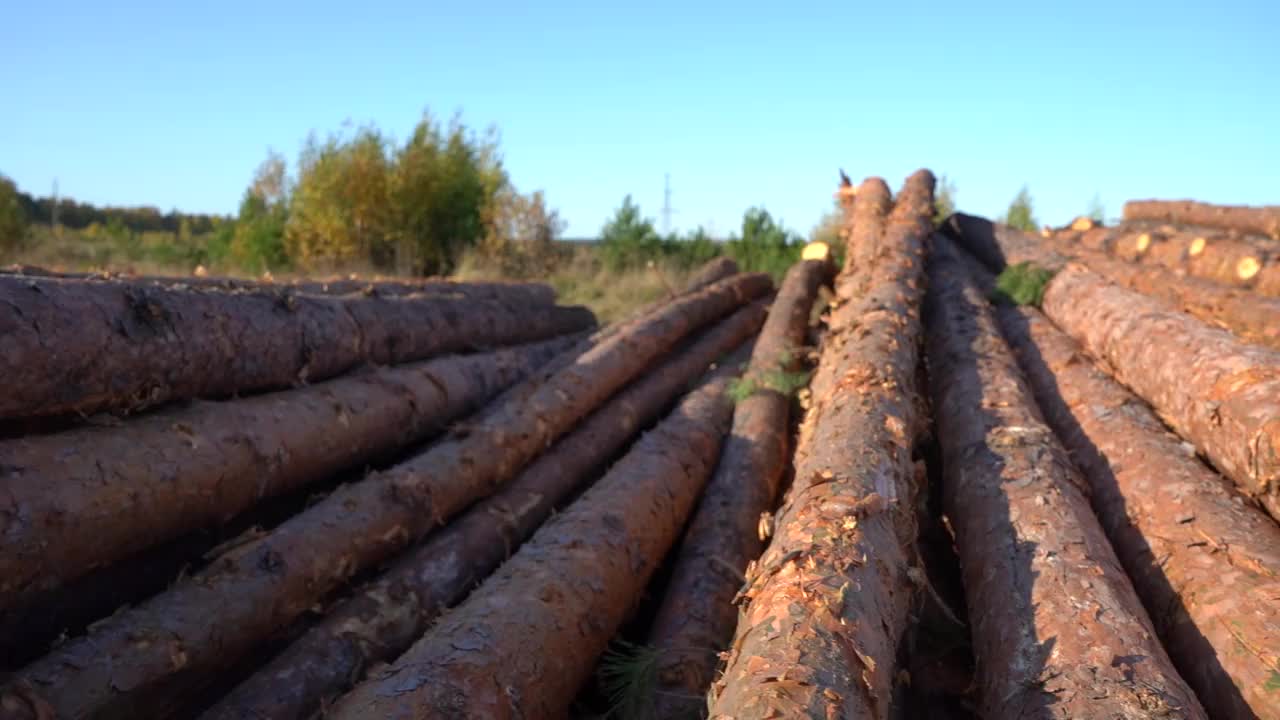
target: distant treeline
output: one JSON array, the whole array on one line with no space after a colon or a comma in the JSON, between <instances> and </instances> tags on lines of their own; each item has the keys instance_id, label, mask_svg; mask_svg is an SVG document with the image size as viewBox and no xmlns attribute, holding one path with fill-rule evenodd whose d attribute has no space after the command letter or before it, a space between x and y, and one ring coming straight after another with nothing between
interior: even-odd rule
<instances>
[{"instance_id":1,"label":"distant treeline","mask_svg":"<svg viewBox=\"0 0 1280 720\"><path fill-rule=\"evenodd\" d=\"M195 234L212 232L219 223L234 219L230 217L212 214L185 213L174 210L163 212L158 208L148 206L130 207L97 206L61 196L56 203L56 221L63 227L80 230L85 229L95 223L103 226L117 222L133 233L158 232L179 233L185 220L188 232ZM36 197L22 191L17 191L17 201L28 222L52 225L55 219L55 203L53 197Z\"/></svg>"}]
</instances>

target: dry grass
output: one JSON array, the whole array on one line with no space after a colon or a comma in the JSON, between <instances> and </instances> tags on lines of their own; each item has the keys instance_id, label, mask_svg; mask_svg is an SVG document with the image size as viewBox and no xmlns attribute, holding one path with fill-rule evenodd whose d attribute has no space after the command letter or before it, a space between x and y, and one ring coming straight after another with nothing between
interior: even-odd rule
<instances>
[{"instance_id":1,"label":"dry grass","mask_svg":"<svg viewBox=\"0 0 1280 720\"><path fill-rule=\"evenodd\" d=\"M667 296L683 288L692 272L657 263L644 269L615 272L607 270L590 245L574 248L567 259L559 263L543 276L514 278L505 275L492 264L475 255L465 256L455 276L459 280L487 280L520 279L546 282L554 288L561 303L585 305L593 311L602 324L611 323L624 318L646 304Z\"/></svg>"}]
</instances>

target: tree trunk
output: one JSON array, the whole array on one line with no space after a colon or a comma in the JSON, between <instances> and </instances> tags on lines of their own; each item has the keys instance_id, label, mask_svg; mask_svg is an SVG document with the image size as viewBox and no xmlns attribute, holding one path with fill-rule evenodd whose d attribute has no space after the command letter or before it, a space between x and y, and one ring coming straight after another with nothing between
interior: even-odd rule
<instances>
[{"instance_id":1,"label":"tree trunk","mask_svg":"<svg viewBox=\"0 0 1280 720\"><path fill-rule=\"evenodd\" d=\"M772 288L768 275L737 275L671 302L662 311L607 338L531 390L511 393L459 432L389 470L343 488L263 536L227 552L205 570L137 608L119 614L17 673L9 689L0 696L0 718L36 718L35 708L46 702L60 718L131 717L145 711L148 696L177 674L206 675L230 664L269 634L293 620L357 572L381 562L473 502L489 494L556 439L685 336Z\"/></svg>"},{"instance_id":2,"label":"tree trunk","mask_svg":"<svg viewBox=\"0 0 1280 720\"><path fill-rule=\"evenodd\" d=\"M1067 265L1045 288L1043 312L1094 356L1106 362L1118 380L1152 405L1168 425L1192 443L1245 493L1261 502L1280 520L1280 352L1243 343L1229 333L1206 325L1188 315L1167 309L1147 297L1119 287L1078 265Z\"/></svg>"},{"instance_id":3,"label":"tree trunk","mask_svg":"<svg viewBox=\"0 0 1280 720\"><path fill-rule=\"evenodd\" d=\"M1124 220L1129 221L1151 221L1205 226L1246 233L1254 233L1280 239L1280 206L1253 207L1216 205L1186 200L1170 201L1143 200L1127 202L1124 207Z\"/></svg>"},{"instance_id":4,"label":"tree trunk","mask_svg":"<svg viewBox=\"0 0 1280 720\"><path fill-rule=\"evenodd\" d=\"M868 277L851 279L869 289L851 303L851 312L838 311L832 319L849 318L848 324L834 324L825 342L814 383L831 389L815 393L797 444L793 484L773 524L774 537L759 562L747 569L747 583L739 595L745 603L723 677L712 688L711 717L743 719L786 717L888 718L896 669L896 653L912 607L916 501L920 488L913 456L914 432L923 425L917 377L921 331L919 320L925 242L932 229L934 177L921 170L907 179L882 238L876 239L877 257L861 269ZM861 190L854 203L866 199Z\"/></svg>"},{"instance_id":5,"label":"tree trunk","mask_svg":"<svg viewBox=\"0 0 1280 720\"><path fill-rule=\"evenodd\" d=\"M159 412L112 426L83 428L50 435L0 441L0 465L5 468L5 498L11 520L0 524L5 543L0 552L0 609L29 594L50 590L86 572L186 532L224 522L263 500L374 461L424 440L471 411L575 342L574 336L484 354L446 357L413 365L378 369L302 388L231 401L204 403Z\"/></svg>"},{"instance_id":6,"label":"tree trunk","mask_svg":"<svg viewBox=\"0 0 1280 720\"><path fill-rule=\"evenodd\" d=\"M444 353L534 341L591 327L595 321L588 309L576 307L525 307L515 303L429 296L336 298L264 293L231 293L70 281L26 281L0 277L0 375L6 377L10 391L0 395L0 418L138 408L166 401L282 388L332 377L365 362L385 364L419 360Z\"/></svg>"},{"instance_id":7,"label":"tree trunk","mask_svg":"<svg viewBox=\"0 0 1280 720\"><path fill-rule=\"evenodd\" d=\"M1179 671L1215 718L1280 717L1280 693L1267 689L1280 670L1280 596L1280 527L1258 510L1240 503L1228 484L1188 452L1181 439L1168 432L1148 406L1082 357L1080 347L1034 309L998 306L996 315L1049 423L1090 482L1093 507Z\"/></svg>"},{"instance_id":8,"label":"tree trunk","mask_svg":"<svg viewBox=\"0 0 1280 720\"><path fill-rule=\"evenodd\" d=\"M734 410L733 427L713 477L680 546L671 578L649 636L649 643L659 654L659 676L654 700L655 716L664 719L698 714L718 662L718 654L732 638L738 612L732 602L749 562L759 557L764 542L757 533L761 515L772 508L788 459L789 412L796 378L811 311L820 284L827 278L830 266L825 260L807 260L796 264L787 272L756 345L745 377L751 395L739 400Z\"/></svg>"},{"instance_id":9,"label":"tree trunk","mask_svg":"<svg viewBox=\"0 0 1280 720\"><path fill-rule=\"evenodd\" d=\"M486 720L562 717L617 629L622 625L654 571L672 546L714 467L733 408L724 393L738 363L732 360L689 396L654 430L643 436L588 492L541 528L506 564L383 673L353 690L328 711L328 718L482 718Z\"/></svg>"},{"instance_id":10,"label":"tree trunk","mask_svg":"<svg viewBox=\"0 0 1280 720\"><path fill-rule=\"evenodd\" d=\"M525 469L511 483L432 536L372 585L363 589L229 695L205 716L207 720L308 718L319 707L360 680L368 667L397 657L425 632L442 610L460 602L476 583L488 576L594 470L606 464L642 428L650 425L675 397L714 362L743 343L760 328L766 312L762 303L745 307L623 391Z\"/></svg>"},{"instance_id":11,"label":"tree trunk","mask_svg":"<svg viewBox=\"0 0 1280 720\"><path fill-rule=\"evenodd\" d=\"M1007 346L1002 341L983 295L967 279L966 271L945 238L938 237L930 264L926 317L931 391L944 472L944 509L955 534L972 629L982 716L991 720L1022 718L1204 718L1204 713L1154 637L1151 624L1090 507L1081 478L1041 417Z\"/></svg>"},{"instance_id":12,"label":"tree trunk","mask_svg":"<svg viewBox=\"0 0 1280 720\"><path fill-rule=\"evenodd\" d=\"M841 198L845 211L844 239L846 243L844 265L834 281L834 296L828 309L827 326L832 329L852 327L858 322L859 314L863 309L857 301L867 292L877 254L876 250L884 233L887 218L893 207L890 190L883 179L869 176L859 185L856 194L847 203ZM822 397L829 396L837 375L819 370L812 379L810 388L813 396Z\"/></svg>"},{"instance_id":13,"label":"tree trunk","mask_svg":"<svg viewBox=\"0 0 1280 720\"><path fill-rule=\"evenodd\" d=\"M1280 349L1280 300L1258 296L1246 290L1226 287L1201 279L1176 276L1170 271L1158 266L1125 263L1086 249L1084 244L1069 246L1058 240L1042 240L1003 225L994 224L982 218L956 213L944 225L944 231L993 270L1002 270L1007 262L1011 264L1030 262L1055 271L1076 258L1111 281L1167 303L1212 324L1227 328L1247 341ZM1054 248L1063 250L1066 254L1055 252Z\"/></svg>"},{"instance_id":14,"label":"tree trunk","mask_svg":"<svg viewBox=\"0 0 1280 720\"><path fill-rule=\"evenodd\" d=\"M878 246L884 233L885 221L893 205L892 194L884 180L878 177L868 177L860 184L851 203L847 205L844 230L846 243L844 265L840 277L836 282L836 295L842 300L849 300L860 297L865 288L858 288L853 279L868 272L870 265L878 256Z\"/></svg>"},{"instance_id":15,"label":"tree trunk","mask_svg":"<svg viewBox=\"0 0 1280 720\"><path fill-rule=\"evenodd\" d=\"M162 288L191 288L209 290L233 290L279 292L327 295L359 294L385 296L396 296L416 294L449 296L474 300L499 300L532 305L554 305L555 293L550 286L540 283L508 282L462 282L442 278L417 280L403 279L392 280L375 278L367 280L340 278L327 280L287 281L276 282L226 277L177 276L140 276L118 273L73 273L52 271L33 266L13 265L0 269L0 275L92 281L137 286L152 286Z\"/></svg>"}]
</instances>

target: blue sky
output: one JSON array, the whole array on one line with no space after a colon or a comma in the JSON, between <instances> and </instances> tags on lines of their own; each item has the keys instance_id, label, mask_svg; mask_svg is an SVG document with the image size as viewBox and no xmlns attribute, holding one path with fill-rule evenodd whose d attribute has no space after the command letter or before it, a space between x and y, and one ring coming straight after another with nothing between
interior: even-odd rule
<instances>
[{"instance_id":1,"label":"blue sky","mask_svg":"<svg viewBox=\"0 0 1280 720\"><path fill-rule=\"evenodd\" d=\"M345 121L370 122L402 138L426 108L446 116L459 109L469 126L497 125L512 180L523 190L544 189L576 235L593 235L627 192L657 217L665 172L671 174L676 227L708 225L721 235L737 225L746 206L761 205L804 232L828 209L840 166L855 178L882 174L893 186L922 165L953 178L963 210L999 214L1024 182L1030 187L1041 221L1064 223L1098 194L1112 216L1132 197L1189 197L1220 202L1280 204L1280 4L1270 0L1123 2L992 2L680 3L373 3L10 3L0 22L0 170L27 190L46 195L56 177L64 194L92 202L230 213L269 147L294 159L308 131L337 131Z\"/></svg>"}]
</instances>

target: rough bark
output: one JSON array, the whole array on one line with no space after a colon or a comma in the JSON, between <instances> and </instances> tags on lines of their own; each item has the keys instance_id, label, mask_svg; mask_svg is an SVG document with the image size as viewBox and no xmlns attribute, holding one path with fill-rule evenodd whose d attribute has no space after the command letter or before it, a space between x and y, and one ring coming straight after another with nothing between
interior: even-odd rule
<instances>
[{"instance_id":1,"label":"rough bark","mask_svg":"<svg viewBox=\"0 0 1280 720\"><path fill-rule=\"evenodd\" d=\"M1243 504L1223 479L1200 462L1181 440L1167 431L1149 407L1083 357L1079 346L1033 308L997 307L999 323L1048 421L1090 483L1093 507L1178 669L1215 719L1280 716L1280 618L1280 527L1255 508Z\"/></svg>"},{"instance_id":2,"label":"rough bark","mask_svg":"<svg viewBox=\"0 0 1280 720\"><path fill-rule=\"evenodd\" d=\"M530 391L510 395L461 431L389 470L344 487L261 537L229 551L205 570L142 605L111 618L17 673L2 699L0 718L34 718L41 702L53 707L60 718L131 716L146 706L148 695L179 673L208 674L234 661L277 628L283 627L357 572L369 568L428 532L474 501L488 495L567 430L684 337L772 288L768 275L738 275L669 303L664 310L605 339Z\"/></svg>"},{"instance_id":3,"label":"rough bark","mask_svg":"<svg viewBox=\"0 0 1280 720\"><path fill-rule=\"evenodd\" d=\"M1206 226L1245 233L1254 233L1280 239L1280 206L1266 206L1258 207L1215 205L1187 200L1166 201L1151 200L1128 201L1124 207L1124 220L1129 221L1152 221Z\"/></svg>"},{"instance_id":4,"label":"rough bark","mask_svg":"<svg viewBox=\"0 0 1280 720\"><path fill-rule=\"evenodd\" d=\"M923 423L918 383L921 329L919 318L925 242L932 229L934 177L926 170L908 178L877 247L878 256L864 268L867 292L853 302L852 312L837 312L822 351L815 387L824 374L827 392L815 392L798 443L793 484L773 524L773 538L760 561L749 568L740 599L745 603L723 677L712 688L711 717L742 719L786 717L888 718L896 669L896 653L914 600L917 470L912 454L916 431Z\"/></svg>"},{"instance_id":5,"label":"rough bark","mask_svg":"<svg viewBox=\"0 0 1280 720\"><path fill-rule=\"evenodd\" d=\"M533 305L553 305L555 300L554 290L546 284L517 282L463 282L440 278L415 280L404 278L393 280L377 278L366 280L351 278L320 279L300 281L264 281L226 277L179 276L140 276L121 273L81 273L52 271L33 266L13 265L0 269L0 275L12 275L33 278L52 278L140 285L183 289L262 291L328 295L363 294L368 295L395 296L416 294L449 296L474 300L500 300Z\"/></svg>"},{"instance_id":6,"label":"rough bark","mask_svg":"<svg viewBox=\"0 0 1280 720\"><path fill-rule=\"evenodd\" d=\"M836 296L843 300L858 297L865 288L859 288L854 279L865 273L879 254L879 244L884 233L886 219L893 206L892 194L884 180L878 177L869 177L860 184L855 195L846 207L845 232L846 247L844 268L835 284Z\"/></svg>"},{"instance_id":7,"label":"rough bark","mask_svg":"<svg viewBox=\"0 0 1280 720\"><path fill-rule=\"evenodd\" d=\"M29 281L0 277L0 374L7 378L10 391L0 395L0 418L142 407L166 401L282 388L335 376L363 362L386 364L419 360L445 353L541 340L595 325L590 311L577 307L525 307L516 303L427 296L334 298L265 293L225 293L72 281Z\"/></svg>"},{"instance_id":8,"label":"rough bark","mask_svg":"<svg viewBox=\"0 0 1280 720\"><path fill-rule=\"evenodd\" d=\"M648 433L583 496L541 528L502 568L385 671L340 699L328 713L328 718L482 718L486 720L562 717L614 633L626 619L647 582L675 540L714 467L733 408L724 391L738 367L732 360L689 396L654 430Z\"/></svg>"},{"instance_id":9,"label":"rough bark","mask_svg":"<svg viewBox=\"0 0 1280 720\"><path fill-rule=\"evenodd\" d=\"M1044 422L986 303L945 238L936 238L930 265L926 315L931 391L944 472L944 508L955 534L973 636L982 716L994 720L1010 718L1204 718L1204 713L1155 638L1149 620L1090 507L1083 480Z\"/></svg>"},{"instance_id":10,"label":"rough bark","mask_svg":"<svg viewBox=\"0 0 1280 720\"><path fill-rule=\"evenodd\" d=\"M116 424L0 442L5 513L0 514L0 610L26 595L52 589L90 570L189 531L221 523L268 498L379 459L433 435L578 341L577 335L485 354L446 357L411 365L377 369L302 388L223 402L201 402Z\"/></svg>"},{"instance_id":11,"label":"rough bark","mask_svg":"<svg viewBox=\"0 0 1280 720\"><path fill-rule=\"evenodd\" d=\"M1260 296L1239 288L1231 288L1198 278L1180 277L1160 266L1126 263L1089 249L1083 244L1069 245L1059 240L1043 240L982 218L956 213L944 225L943 230L993 270L1002 270L1006 263L1032 262L1052 270L1060 269L1073 260L1079 260L1111 281L1161 301L1210 323L1230 330L1248 341L1280 349L1280 300Z\"/></svg>"},{"instance_id":12,"label":"rough bark","mask_svg":"<svg viewBox=\"0 0 1280 720\"><path fill-rule=\"evenodd\" d=\"M511 483L435 534L374 583L360 591L224 699L205 716L207 720L307 718L316 709L360 680L369 666L394 659L420 637L442 610L460 602L475 584L490 574L592 471L610 460L640 429L652 423L671 401L714 362L746 341L764 322L765 307L758 303L742 309L620 393L519 474Z\"/></svg>"},{"instance_id":13,"label":"rough bark","mask_svg":"<svg viewBox=\"0 0 1280 720\"><path fill-rule=\"evenodd\" d=\"M884 233L888 216L893 207L890 190L883 179L870 176L859 185L857 194L842 202L845 208L844 238L846 243L844 265L833 282L833 298L827 310L827 327L835 329L855 326L863 309L855 301L866 293L872 276L871 272L878 257L877 248ZM820 370L812 378L810 390L815 397L827 397L837 376Z\"/></svg>"},{"instance_id":14,"label":"rough bark","mask_svg":"<svg viewBox=\"0 0 1280 720\"><path fill-rule=\"evenodd\" d=\"M1167 424L1196 447L1246 494L1260 501L1274 517L1280 518L1280 352L1244 343L1227 332L1209 326L1188 315L1165 308L1149 298L1120 287L1074 263L1061 270L1045 288L1043 312L1094 356L1105 362L1116 378L1153 406Z\"/></svg>"},{"instance_id":15,"label":"rough bark","mask_svg":"<svg viewBox=\"0 0 1280 720\"><path fill-rule=\"evenodd\" d=\"M745 379L752 393L735 404L732 428L714 475L685 534L675 560L673 573L649 635L649 644L659 652L658 684L653 705L655 717L698 716L718 661L718 654L732 638L738 612L732 602L749 562L758 557L764 544L758 532L761 515L772 508L788 459L789 413L792 399L781 373L795 373L800 369L801 350L818 288L831 268L825 260L808 260L796 264L786 274L754 349Z\"/></svg>"}]
</instances>

